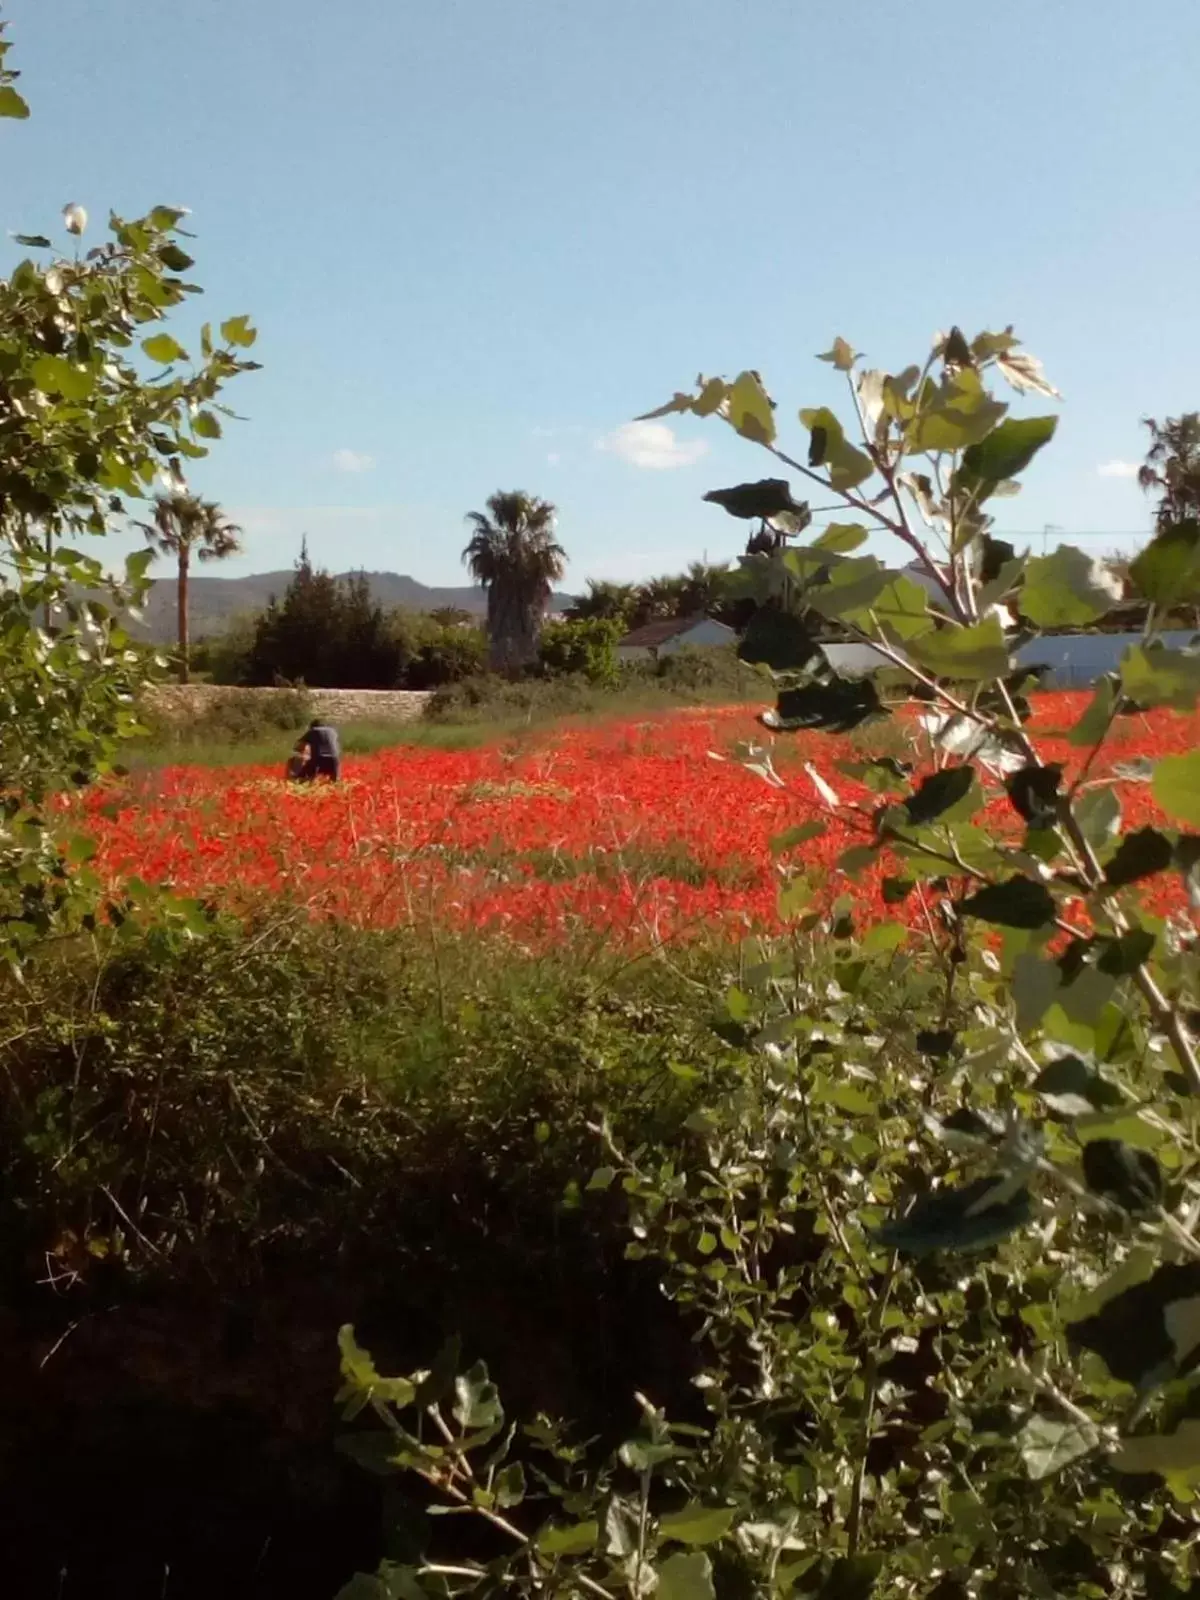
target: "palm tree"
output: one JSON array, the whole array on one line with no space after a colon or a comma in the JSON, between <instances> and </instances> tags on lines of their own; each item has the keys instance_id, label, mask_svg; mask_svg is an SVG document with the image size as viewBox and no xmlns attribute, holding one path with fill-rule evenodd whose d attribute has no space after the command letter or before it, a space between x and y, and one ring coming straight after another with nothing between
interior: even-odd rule
<instances>
[{"instance_id":1,"label":"palm tree","mask_svg":"<svg viewBox=\"0 0 1200 1600\"><path fill-rule=\"evenodd\" d=\"M1161 427L1154 418L1143 419L1143 424L1150 432L1152 441L1144 464L1138 471L1138 483L1146 492L1157 492L1160 496L1155 522L1160 531L1182 521L1200 517L1200 413L1192 412L1168 419Z\"/></svg>"},{"instance_id":2,"label":"palm tree","mask_svg":"<svg viewBox=\"0 0 1200 1600\"><path fill-rule=\"evenodd\" d=\"M627 623L637 603L637 587L633 584L604 580L588 579L586 593L577 597L565 614L571 620L600 620Z\"/></svg>"},{"instance_id":3,"label":"palm tree","mask_svg":"<svg viewBox=\"0 0 1200 1600\"><path fill-rule=\"evenodd\" d=\"M462 557L475 581L487 590L487 628L489 639L489 661L493 670L513 674L536 661L542 617L554 583L561 581L566 569L566 551L554 540L555 507L549 502L518 491L498 492L487 500L487 512L470 512L466 520L473 531Z\"/></svg>"},{"instance_id":4,"label":"palm tree","mask_svg":"<svg viewBox=\"0 0 1200 1600\"><path fill-rule=\"evenodd\" d=\"M709 614L717 608L725 597L728 587L729 567L727 563L711 564L704 562L692 562L684 575L680 599L683 615Z\"/></svg>"},{"instance_id":5,"label":"palm tree","mask_svg":"<svg viewBox=\"0 0 1200 1600\"><path fill-rule=\"evenodd\" d=\"M685 614L683 609L687 579L680 576L666 576L651 579L639 586L633 615L631 621L633 626L638 627L652 621L680 618Z\"/></svg>"},{"instance_id":6,"label":"palm tree","mask_svg":"<svg viewBox=\"0 0 1200 1600\"><path fill-rule=\"evenodd\" d=\"M157 553L175 557L177 564L177 622L180 683L189 682L189 578L193 552L204 562L224 559L239 551L241 529L227 520L219 504L203 500L184 491L157 496L152 523L137 523Z\"/></svg>"}]
</instances>

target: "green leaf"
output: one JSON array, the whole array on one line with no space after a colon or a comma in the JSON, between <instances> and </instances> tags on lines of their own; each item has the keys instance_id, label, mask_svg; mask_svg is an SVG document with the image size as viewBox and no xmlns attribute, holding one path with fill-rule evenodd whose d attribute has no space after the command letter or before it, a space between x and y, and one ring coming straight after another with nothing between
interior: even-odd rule
<instances>
[{"instance_id":1,"label":"green leaf","mask_svg":"<svg viewBox=\"0 0 1200 1600\"><path fill-rule=\"evenodd\" d=\"M757 374L749 371L741 373L730 388L726 397L728 420L738 433L754 442L770 445L777 435L772 404Z\"/></svg>"},{"instance_id":2,"label":"green leaf","mask_svg":"<svg viewBox=\"0 0 1200 1600\"><path fill-rule=\"evenodd\" d=\"M497 1387L489 1378L486 1366L481 1361L455 1379L454 1387L456 1399L452 1414L465 1430L488 1428L504 1420Z\"/></svg>"},{"instance_id":3,"label":"green leaf","mask_svg":"<svg viewBox=\"0 0 1200 1600\"><path fill-rule=\"evenodd\" d=\"M908 937L908 929L901 923L879 923L867 931L862 939L860 948L865 955L872 955L888 953L899 947ZM895 879L887 881L894 883Z\"/></svg>"},{"instance_id":4,"label":"green leaf","mask_svg":"<svg viewBox=\"0 0 1200 1600\"><path fill-rule=\"evenodd\" d=\"M670 1557L658 1567L655 1600L716 1600L716 1592L713 1584L711 1563L707 1555L700 1551L686 1553L678 1552Z\"/></svg>"},{"instance_id":5,"label":"green leaf","mask_svg":"<svg viewBox=\"0 0 1200 1600\"><path fill-rule=\"evenodd\" d=\"M1145 647L1136 645L1126 652L1120 667L1122 687L1127 695L1144 707L1166 706L1185 712L1193 710L1200 695L1200 655L1155 645Z\"/></svg>"},{"instance_id":6,"label":"green leaf","mask_svg":"<svg viewBox=\"0 0 1200 1600\"><path fill-rule=\"evenodd\" d=\"M835 338L830 350L822 354L818 355L817 359L830 363L839 371L846 372L851 371L857 359L857 354L845 339L840 337Z\"/></svg>"},{"instance_id":7,"label":"green leaf","mask_svg":"<svg viewBox=\"0 0 1200 1600\"><path fill-rule=\"evenodd\" d=\"M248 349L256 342L257 332L252 326L248 317L244 315L225 320L221 325L221 337L226 344Z\"/></svg>"},{"instance_id":8,"label":"green leaf","mask_svg":"<svg viewBox=\"0 0 1200 1600\"><path fill-rule=\"evenodd\" d=\"M1167 608L1200 598L1200 522L1189 520L1171 526L1160 533L1130 563L1130 576L1143 597L1157 605Z\"/></svg>"},{"instance_id":9,"label":"green leaf","mask_svg":"<svg viewBox=\"0 0 1200 1600\"><path fill-rule=\"evenodd\" d=\"M749 482L707 492L703 497L704 502L716 504L733 516L741 520L768 520L777 516L798 517L808 521L809 511L807 503L794 501L788 482L783 479L772 478Z\"/></svg>"},{"instance_id":10,"label":"green leaf","mask_svg":"<svg viewBox=\"0 0 1200 1600\"><path fill-rule=\"evenodd\" d=\"M941 1250L968 1251L987 1248L1028 1222L1032 1215L1032 1200L1024 1186L990 1204L988 1199L998 1188L996 1176L987 1176L963 1185L930 1191L919 1197L907 1212L876 1229L876 1236L883 1245L918 1258Z\"/></svg>"},{"instance_id":11,"label":"green leaf","mask_svg":"<svg viewBox=\"0 0 1200 1600\"><path fill-rule=\"evenodd\" d=\"M858 524L845 524L835 523L827 526L812 542L814 548L841 554L846 554L861 546L869 537L868 529Z\"/></svg>"},{"instance_id":12,"label":"green leaf","mask_svg":"<svg viewBox=\"0 0 1200 1600\"><path fill-rule=\"evenodd\" d=\"M1105 787L1086 791L1074 802L1073 813L1087 841L1094 847L1102 847L1118 832L1121 818L1120 802L1114 789Z\"/></svg>"},{"instance_id":13,"label":"green leaf","mask_svg":"<svg viewBox=\"0 0 1200 1600\"><path fill-rule=\"evenodd\" d=\"M750 664L763 664L778 672L802 668L819 656L819 647L805 623L796 615L767 606L759 606L752 617L738 648L738 658Z\"/></svg>"},{"instance_id":14,"label":"green leaf","mask_svg":"<svg viewBox=\"0 0 1200 1600\"><path fill-rule=\"evenodd\" d=\"M1119 1089L1102 1078L1098 1072L1076 1055L1068 1055L1050 1063L1040 1073L1032 1085L1033 1089L1054 1110L1065 1116L1083 1116L1094 1110L1124 1105L1124 1097Z\"/></svg>"},{"instance_id":15,"label":"green leaf","mask_svg":"<svg viewBox=\"0 0 1200 1600\"><path fill-rule=\"evenodd\" d=\"M1075 747L1088 747L1097 743L1104 735L1111 721L1120 681L1114 675L1108 674L1097 681L1093 698L1078 721L1068 733L1068 742Z\"/></svg>"},{"instance_id":16,"label":"green leaf","mask_svg":"<svg viewBox=\"0 0 1200 1600\"><path fill-rule=\"evenodd\" d=\"M969 765L950 766L923 779L915 792L903 804L910 825L918 827L928 825L953 808L970 793L975 781L974 771Z\"/></svg>"},{"instance_id":17,"label":"green leaf","mask_svg":"<svg viewBox=\"0 0 1200 1600\"><path fill-rule=\"evenodd\" d=\"M818 1591L818 1600L868 1600L874 1590L883 1565L882 1554L861 1554L836 1558L827 1577Z\"/></svg>"},{"instance_id":18,"label":"green leaf","mask_svg":"<svg viewBox=\"0 0 1200 1600\"><path fill-rule=\"evenodd\" d=\"M91 395L94 385L94 377L90 370L76 366L61 356L41 355L32 362L30 370L34 382L38 389L45 393L56 393L71 401L84 401Z\"/></svg>"},{"instance_id":19,"label":"green leaf","mask_svg":"<svg viewBox=\"0 0 1200 1600\"><path fill-rule=\"evenodd\" d=\"M1200 1418L1186 1418L1172 1434L1148 1434L1125 1440L1110 1459L1110 1465L1118 1472L1137 1475L1156 1473L1181 1490L1181 1498L1190 1498L1187 1492L1200 1474Z\"/></svg>"},{"instance_id":20,"label":"green leaf","mask_svg":"<svg viewBox=\"0 0 1200 1600\"><path fill-rule=\"evenodd\" d=\"M594 1171L586 1187L586 1192L602 1192L607 1190L613 1182L617 1174L614 1168L606 1166L601 1166Z\"/></svg>"},{"instance_id":21,"label":"green leaf","mask_svg":"<svg viewBox=\"0 0 1200 1600\"><path fill-rule=\"evenodd\" d=\"M1019 929L1034 930L1052 924L1056 913L1055 900L1044 884L1022 876L1016 876L1003 883L986 885L963 901L959 907L960 913L996 925Z\"/></svg>"},{"instance_id":22,"label":"green leaf","mask_svg":"<svg viewBox=\"0 0 1200 1600\"><path fill-rule=\"evenodd\" d=\"M522 1503L526 1493L526 1481L523 1465L519 1462L511 1462L496 1473L491 1485L497 1506L503 1509L514 1507Z\"/></svg>"},{"instance_id":23,"label":"green leaf","mask_svg":"<svg viewBox=\"0 0 1200 1600\"><path fill-rule=\"evenodd\" d=\"M1099 971L1114 977L1128 976L1149 959L1153 952L1156 941L1155 935L1148 930L1133 928L1119 936L1107 937L1099 941L1101 952L1096 964Z\"/></svg>"},{"instance_id":24,"label":"green leaf","mask_svg":"<svg viewBox=\"0 0 1200 1600\"><path fill-rule=\"evenodd\" d=\"M973 368L967 367L946 375L940 385L927 378L916 398L916 410L905 431L905 450L909 453L935 453L959 451L980 441L991 432L1006 414L1007 406L994 400L983 388L979 375Z\"/></svg>"},{"instance_id":25,"label":"green leaf","mask_svg":"<svg viewBox=\"0 0 1200 1600\"><path fill-rule=\"evenodd\" d=\"M913 640L908 645L908 652L917 664L944 678L975 681L1002 678L1009 670L1009 655L999 618L993 615L982 621L963 628L944 627Z\"/></svg>"},{"instance_id":26,"label":"green leaf","mask_svg":"<svg viewBox=\"0 0 1200 1600\"><path fill-rule=\"evenodd\" d=\"M29 106L22 96L10 85L2 85L0 89L0 118L25 119L29 117Z\"/></svg>"},{"instance_id":27,"label":"green leaf","mask_svg":"<svg viewBox=\"0 0 1200 1600\"><path fill-rule=\"evenodd\" d=\"M881 894L885 904L890 905L902 903L911 893L915 885L912 879L894 876L888 876L883 879L881 885Z\"/></svg>"},{"instance_id":28,"label":"green leaf","mask_svg":"<svg viewBox=\"0 0 1200 1600\"><path fill-rule=\"evenodd\" d=\"M176 244L169 243L159 248L158 253L159 259L168 270L176 273L185 271L194 265L194 260Z\"/></svg>"},{"instance_id":29,"label":"green leaf","mask_svg":"<svg viewBox=\"0 0 1200 1600\"><path fill-rule=\"evenodd\" d=\"M1016 811L1031 828L1040 829L1053 827L1058 818L1059 786L1062 776L1062 768L1057 763L1044 766L1028 765L1009 775L1005 781L1005 788L1011 803Z\"/></svg>"},{"instance_id":30,"label":"green leaf","mask_svg":"<svg viewBox=\"0 0 1200 1600\"><path fill-rule=\"evenodd\" d=\"M1162 1202L1162 1175L1156 1158L1149 1150L1137 1147L1121 1138L1096 1138L1088 1136L1097 1125L1152 1135L1157 1132L1137 1118L1113 1113L1090 1116L1076 1123L1076 1133L1085 1140L1082 1155L1082 1168L1088 1188L1135 1215L1156 1208Z\"/></svg>"},{"instance_id":31,"label":"green leaf","mask_svg":"<svg viewBox=\"0 0 1200 1600\"><path fill-rule=\"evenodd\" d=\"M661 1538L689 1545L703 1546L717 1542L730 1530L736 1514L735 1507L706 1507L694 1502L679 1510L665 1515L660 1519L659 1530Z\"/></svg>"},{"instance_id":32,"label":"green leaf","mask_svg":"<svg viewBox=\"0 0 1200 1600\"><path fill-rule=\"evenodd\" d=\"M790 828L768 840L772 854L780 854L806 842L825 835L828 826L824 821L815 820Z\"/></svg>"},{"instance_id":33,"label":"green leaf","mask_svg":"<svg viewBox=\"0 0 1200 1600\"><path fill-rule=\"evenodd\" d=\"M1120 887L1139 881L1171 867L1173 859L1173 847L1171 841L1152 827L1145 827L1125 836L1105 869L1105 882L1110 887Z\"/></svg>"},{"instance_id":34,"label":"green leaf","mask_svg":"<svg viewBox=\"0 0 1200 1600\"><path fill-rule=\"evenodd\" d=\"M1121 598L1120 585L1106 566L1075 546L1063 545L1048 555L1029 558L1018 602L1021 615L1042 629L1086 624L1106 615Z\"/></svg>"},{"instance_id":35,"label":"green leaf","mask_svg":"<svg viewBox=\"0 0 1200 1600\"><path fill-rule=\"evenodd\" d=\"M901 573L885 574L886 581L866 614L860 619L851 612L846 619L867 632L875 625L892 646L931 632L936 625L930 613L930 598L922 587Z\"/></svg>"},{"instance_id":36,"label":"green leaf","mask_svg":"<svg viewBox=\"0 0 1200 1600\"><path fill-rule=\"evenodd\" d=\"M764 725L783 731L810 729L836 733L848 733L864 722L883 713L874 683L869 679L834 678L828 683L814 683L783 691L778 695L775 713L764 714Z\"/></svg>"},{"instance_id":37,"label":"green leaf","mask_svg":"<svg viewBox=\"0 0 1200 1600\"><path fill-rule=\"evenodd\" d=\"M1052 1476L1099 1445L1101 1436L1096 1425L1073 1420L1034 1415L1018 1435L1018 1443L1030 1477L1039 1480Z\"/></svg>"},{"instance_id":38,"label":"green leaf","mask_svg":"<svg viewBox=\"0 0 1200 1600\"><path fill-rule=\"evenodd\" d=\"M31 248L52 248L52 240L42 235L32 235L19 233L14 235L14 242L24 247Z\"/></svg>"},{"instance_id":39,"label":"green leaf","mask_svg":"<svg viewBox=\"0 0 1200 1600\"><path fill-rule=\"evenodd\" d=\"M539 1532L535 1541L536 1547L543 1555L556 1556L582 1554L593 1550L599 1537L599 1524L592 1519L571 1525L557 1526L548 1525Z\"/></svg>"},{"instance_id":40,"label":"green leaf","mask_svg":"<svg viewBox=\"0 0 1200 1600\"><path fill-rule=\"evenodd\" d=\"M875 469L869 456L847 442L840 421L828 407L801 409L800 420L810 431L809 466L815 467L823 466L827 469L831 486L838 491L852 490L871 476Z\"/></svg>"},{"instance_id":41,"label":"green leaf","mask_svg":"<svg viewBox=\"0 0 1200 1600\"><path fill-rule=\"evenodd\" d=\"M987 498L1001 482L1014 478L1028 466L1036 454L1053 436L1057 426L1057 417L1046 416L1025 419L1006 418L983 438L966 449L955 482L955 489L973 495L977 500Z\"/></svg>"},{"instance_id":42,"label":"green leaf","mask_svg":"<svg viewBox=\"0 0 1200 1600\"><path fill-rule=\"evenodd\" d=\"M187 353L179 343L168 333L161 333L143 340L142 345L143 352L152 360L164 365L187 359Z\"/></svg>"},{"instance_id":43,"label":"green leaf","mask_svg":"<svg viewBox=\"0 0 1200 1600\"><path fill-rule=\"evenodd\" d=\"M1087 1314L1068 1318L1069 1341L1100 1356L1114 1378L1137 1387L1166 1380L1192 1358L1200 1343L1200 1262L1162 1263L1147 1278L1142 1276L1145 1258L1136 1252L1127 1272L1123 1270L1101 1288L1102 1303L1096 1308L1094 1295L1079 1309ZM1138 1280L1131 1283L1124 1281L1131 1275Z\"/></svg>"},{"instance_id":44,"label":"green leaf","mask_svg":"<svg viewBox=\"0 0 1200 1600\"><path fill-rule=\"evenodd\" d=\"M1200 751L1193 751L1187 754L1165 757L1159 760L1155 768L1151 788L1154 800L1168 814L1194 826L1200 826Z\"/></svg>"},{"instance_id":45,"label":"green leaf","mask_svg":"<svg viewBox=\"0 0 1200 1600\"><path fill-rule=\"evenodd\" d=\"M222 435L222 429L219 419L210 411L203 410L198 412L193 420L193 431L202 438L219 439Z\"/></svg>"}]
</instances>

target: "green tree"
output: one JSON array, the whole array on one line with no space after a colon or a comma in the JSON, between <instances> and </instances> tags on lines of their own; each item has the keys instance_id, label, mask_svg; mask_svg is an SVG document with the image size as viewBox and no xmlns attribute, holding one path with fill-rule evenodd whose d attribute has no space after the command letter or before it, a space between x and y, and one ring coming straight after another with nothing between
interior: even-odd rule
<instances>
[{"instance_id":1,"label":"green tree","mask_svg":"<svg viewBox=\"0 0 1200 1600\"><path fill-rule=\"evenodd\" d=\"M630 625L636 628L653 621L675 619L685 614L682 609L686 592L686 578L675 575L652 578L638 587Z\"/></svg>"},{"instance_id":2,"label":"green tree","mask_svg":"<svg viewBox=\"0 0 1200 1600\"><path fill-rule=\"evenodd\" d=\"M226 518L220 506L182 490L156 497L152 522L138 522L152 548L159 554L174 558L177 570L177 633L180 682L186 684L190 677L189 584L193 555L202 563L226 559L239 551L241 530Z\"/></svg>"},{"instance_id":3,"label":"green tree","mask_svg":"<svg viewBox=\"0 0 1200 1600\"><path fill-rule=\"evenodd\" d=\"M708 615L718 611L727 595L730 569L728 563L711 564L703 561L691 563L683 578L680 600L680 616Z\"/></svg>"},{"instance_id":4,"label":"green tree","mask_svg":"<svg viewBox=\"0 0 1200 1600\"><path fill-rule=\"evenodd\" d=\"M81 254L73 241L87 224L78 207L68 217L69 250L58 252L47 234L14 235L27 254L0 283L0 554L7 579L0 587L0 883L0 958L15 966L92 901L87 879L68 874L53 826L59 813L41 813L50 793L110 769L119 740L136 730L136 696L152 672L151 658L135 649L118 618L143 589L150 551L130 558L118 583L78 543L105 533L168 472L179 477L182 462L203 457L221 432L219 396L226 381L257 366L244 356L256 334L245 316L200 328L197 359L164 327L170 312L199 291L191 280L192 259L180 242L181 211L161 205L134 222L111 216L108 240ZM29 115L7 62L9 44L0 23L0 118ZM38 625L49 608L58 623L52 631Z\"/></svg>"},{"instance_id":5,"label":"green tree","mask_svg":"<svg viewBox=\"0 0 1200 1600\"><path fill-rule=\"evenodd\" d=\"M1161 530L1185 521L1200 519L1200 413L1189 412L1160 424L1153 418L1144 419L1143 425L1150 431L1151 443L1144 463L1137 474L1142 490L1159 495L1155 525Z\"/></svg>"},{"instance_id":6,"label":"green tree","mask_svg":"<svg viewBox=\"0 0 1200 1600\"><path fill-rule=\"evenodd\" d=\"M566 612L568 619L574 621L613 621L626 627L636 608L638 593L636 585L608 580L589 579L584 593L576 598Z\"/></svg>"},{"instance_id":7,"label":"green tree","mask_svg":"<svg viewBox=\"0 0 1200 1600\"><path fill-rule=\"evenodd\" d=\"M567 554L554 537L555 507L549 502L518 492L498 492L489 498L486 512L470 512L466 520L473 531L462 557L472 576L487 592L487 625L492 670L513 674L536 662L541 622L553 585L564 577Z\"/></svg>"}]
</instances>

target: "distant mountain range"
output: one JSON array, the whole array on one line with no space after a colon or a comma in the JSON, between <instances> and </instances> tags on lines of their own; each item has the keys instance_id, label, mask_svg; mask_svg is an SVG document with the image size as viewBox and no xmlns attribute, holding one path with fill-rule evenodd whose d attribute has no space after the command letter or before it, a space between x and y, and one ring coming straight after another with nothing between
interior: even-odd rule
<instances>
[{"instance_id":1,"label":"distant mountain range","mask_svg":"<svg viewBox=\"0 0 1200 1600\"><path fill-rule=\"evenodd\" d=\"M236 578L192 574L189 583L189 609L193 641L222 634L236 617L255 614L264 609L273 595L281 599L293 576L291 568ZM482 617L486 611L486 592L476 587L429 587L406 575L389 572L366 573L374 598L386 609L402 608L416 612L455 607ZM177 580L165 578L154 579L141 625L133 630L158 642L170 642L176 635ZM558 612L572 603L572 596L556 592L550 597L549 610Z\"/></svg>"}]
</instances>

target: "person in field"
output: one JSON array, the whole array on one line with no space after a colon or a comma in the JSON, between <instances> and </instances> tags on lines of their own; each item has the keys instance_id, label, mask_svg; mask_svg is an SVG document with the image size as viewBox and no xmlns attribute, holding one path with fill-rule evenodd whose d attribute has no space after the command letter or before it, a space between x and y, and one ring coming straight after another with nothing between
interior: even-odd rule
<instances>
[{"instance_id":1,"label":"person in field","mask_svg":"<svg viewBox=\"0 0 1200 1600\"><path fill-rule=\"evenodd\" d=\"M340 776L340 740L336 729L330 724L315 718L297 744L296 753L304 758L297 775L300 781L311 782L321 777L336 782Z\"/></svg>"}]
</instances>

